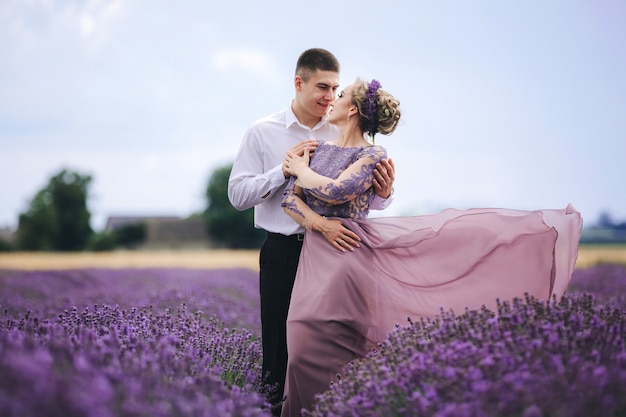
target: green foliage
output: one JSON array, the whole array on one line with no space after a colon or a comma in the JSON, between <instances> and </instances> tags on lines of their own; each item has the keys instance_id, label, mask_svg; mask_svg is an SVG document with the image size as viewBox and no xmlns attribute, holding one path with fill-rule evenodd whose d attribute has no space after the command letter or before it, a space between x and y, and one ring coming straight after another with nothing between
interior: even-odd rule
<instances>
[{"instance_id":1,"label":"green foliage","mask_svg":"<svg viewBox=\"0 0 626 417\"><path fill-rule=\"evenodd\" d=\"M16 238L16 247L21 250L32 251L76 251L84 249L87 245L93 232L90 225L90 213L87 207L88 188L92 180L91 176L85 176L64 169L51 178L47 186L38 192L30 203L28 210L19 216L19 223Z\"/></svg>"},{"instance_id":2,"label":"green foliage","mask_svg":"<svg viewBox=\"0 0 626 417\"><path fill-rule=\"evenodd\" d=\"M110 251L116 249L115 237L114 237L113 233L106 231L101 232L93 234L88 245L88 250L97 252Z\"/></svg>"},{"instance_id":3,"label":"green foliage","mask_svg":"<svg viewBox=\"0 0 626 417\"><path fill-rule=\"evenodd\" d=\"M113 234L114 241L117 246L122 246L127 248L131 248L145 241L147 228L145 222L139 222L141 223L130 224L122 226L112 232Z\"/></svg>"},{"instance_id":4,"label":"green foliage","mask_svg":"<svg viewBox=\"0 0 626 417\"><path fill-rule=\"evenodd\" d=\"M13 248L10 242L0 237L0 252L9 252L13 250Z\"/></svg>"},{"instance_id":5,"label":"green foliage","mask_svg":"<svg viewBox=\"0 0 626 417\"><path fill-rule=\"evenodd\" d=\"M230 248L259 248L265 238L265 234L262 230L254 228L253 217L253 209L238 211L230 203L227 192L230 173L232 168L232 164L216 169L212 174L206 191L207 207L204 214L207 226L207 234L216 242Z\"/></svg>"},{"instance_id":6,"label":"green foliage","mask_svg":"<svg viewBox=\"0 0 626 417\"><path fill-rule=\"evenodd\" d=\"M110 251L120 247L128 249L134 248L145 241L146 237L146 233L147 225L143 222L138 223L128 224L120 227L112 231L105 231L93 235L88 245L88 249L94 251Z\"/></svg>"},{"instance_id":7,"label":"green foliage","mask_svg":"<svg viewBox=\"0 0 626 417\"><path fill-rule=\"evenodd\" d=\"M53 250L55 237L58 233L58 226L56 216L56 211L52 204L52 197L49 190L45 189L38 192L31 202L28 211L19 215L18 229L16 235L16 245L18 249L27 251L48 250Z\"/></svg>"}]
</instances>

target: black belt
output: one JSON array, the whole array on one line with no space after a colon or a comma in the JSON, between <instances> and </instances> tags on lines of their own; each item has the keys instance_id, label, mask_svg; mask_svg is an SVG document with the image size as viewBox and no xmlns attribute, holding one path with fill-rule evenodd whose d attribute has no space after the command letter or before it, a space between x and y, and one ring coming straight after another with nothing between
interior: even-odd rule
<instances>
[{"instance_id":1,"label":"black belt","mask_svg":"<svg viewBox=\"0 0 626 417\"><path fill-rule=\"evenodd\" d=\"M268 237L273 238L285 240L293 240L302 242L304 239L304 233L300 233L291 235L285 235L278 233L268 232Z\"/></svg>"}]
</instances>

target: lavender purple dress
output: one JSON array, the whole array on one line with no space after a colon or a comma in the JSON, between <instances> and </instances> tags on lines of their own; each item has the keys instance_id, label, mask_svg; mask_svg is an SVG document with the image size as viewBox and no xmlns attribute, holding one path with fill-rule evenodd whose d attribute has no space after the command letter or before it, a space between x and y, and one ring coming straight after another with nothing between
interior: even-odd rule
<instances>
[{"instance_id":1,"label":"lavender purple dress","mask_svg":"<svg viewBox=\"0 0 626 417\"><path fill-rule=\"evenodd\" d=\"M306 233L292 295L287 324L288 364L282 416L300 416L301 408L312 409L315 394L326 391L331 382L348 362L364 356L398 324L407 324L407 318L433 317L443 309L462 313L465 308L495 307L496 299L505 300L530 294L541 299L562 296L567 289L576 261L582 221L580 214L569 204L565 209L528 211L504 209L448 209L433 215L366 219L373 192L370 188L355 202L331 207L310 193L306 195L307 204L320 214L341 217L344 225L362 237L361 247L352 252L340 253L318 233ZM379 147L359 149L319 145L310 167L325 176L337 178L340 172L365 153L386 157Z\"/></svg>"}]
</instances>

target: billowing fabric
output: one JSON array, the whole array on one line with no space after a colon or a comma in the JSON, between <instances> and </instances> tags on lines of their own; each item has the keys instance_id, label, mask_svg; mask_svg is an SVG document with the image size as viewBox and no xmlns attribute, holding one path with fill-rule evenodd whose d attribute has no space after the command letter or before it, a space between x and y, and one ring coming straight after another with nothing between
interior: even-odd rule
<instances>
[{"instance_id":1,"label":"billowing fabric","mask_svg":"<svg viewBox=\"0 0 626 417\"><path fill-rule=\"evenodd\" d=\"M495 307L496 299L505 300L523 296L527 293L544 300L554 296L560 298L567 289L576 261L582 221L580 214L570 204L566 209L529 211L498 209L445 210L437 214L409 217L362 219L341 219L347 227L357 233L362 240L361 247L352 252L341 253L335 249L318 233L306 233L290 305L287 325L288 363L283 416L300 416L301 408L311 409L315 394L327 390L331 381L349 361L365 355L397 325L406 325L408 316L415 320L437 315L441 309L462 313L466 308Z\"/></svg>"}]
</instances>

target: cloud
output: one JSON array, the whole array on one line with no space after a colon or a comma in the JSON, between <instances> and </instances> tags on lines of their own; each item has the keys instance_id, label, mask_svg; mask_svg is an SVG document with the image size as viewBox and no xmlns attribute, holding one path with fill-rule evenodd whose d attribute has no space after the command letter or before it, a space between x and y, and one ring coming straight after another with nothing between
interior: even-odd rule
<instances>
[{"instance_id":1,"label":"cloud","mask_svg":"<svg viewBox=\"0 0 626 417\"><path fill-rule=\"evenodd\" d=\"M75 1L45 0L35 0L26 2L18 0L5 0L0 8L0 20L9 31L15 34L26 32L46 33L54 36L57 30L64 27L72 32L77 33L82 40L106 38L110 26L125 16L127 8L122 0L97 0Z\"/></svg>"},{"instance_id":2,"label":"cloud","mask_svg":"<svg viewBox=\"0 0 626 417\"><path fill-rule=\"evenodd\" d=\"M364 32L362 42L368 48L354 48L352 28L330 20L325 28L304 27L301 20L290 18L307 14L305 5L252 3L241 16L241 5L193 0L179 4L139 0L0 0L0 162L7 181L0 181L0 225L15 224L19 210L63 165L94 173L93 214L101 219L113 211L188 213L202 205L202 193L212 169L233 160L246 128L255 120L288 104L293 96L293 68L298 54L307 47L321 46L333 51L342 62L342 84L358 78L376 78L403 103L403 124L391 139L379 139L397 164L396 200L386 213L427 212L448 206L493 205L521 208L546 208L570 201L590 219L603 207L619 219L625 215L626 200L619 191L624 172L624 82L626 63L624 57L624 5L574 7L558 1L537 15L536 5L501 7L485 4L474 7L468 15L454 13L447 7L422 5L416 15L408 4L376 5L382 26L406 29L406 35L393 42L376 31ZM352 20L368 20L366 9L322 2L333 7L335 16L350 15Z\"/></svg>"},{"instance_id":3,"label":"cloud","mask_svg":"<svg viewBox=\"0 0 626 417\"><path fill-rule=\"evenodd\" d=\"M103 1L101 0L90 0L73 5L71 3L65 10L65 15L71 23L79 29L81 38L86 39L102 39L107 37L108 30L109 26L123 17L125 9L122 1L118 0Z\"/></svg>"},{"instance_id":4,"label":"cloud","mask_svg":"<svg viewBox=\"0 0 626 417\"><path fill-rule=\"evenodd\" d=\"M242 70L253 74L262 79L271 80L275 80L276 68L273 60L265 52L258 50L251 50L240 48L226 49L217 50L213 55L211 61L213 68L219 72L226 73Z\"/></svg>"}]
</instances>

